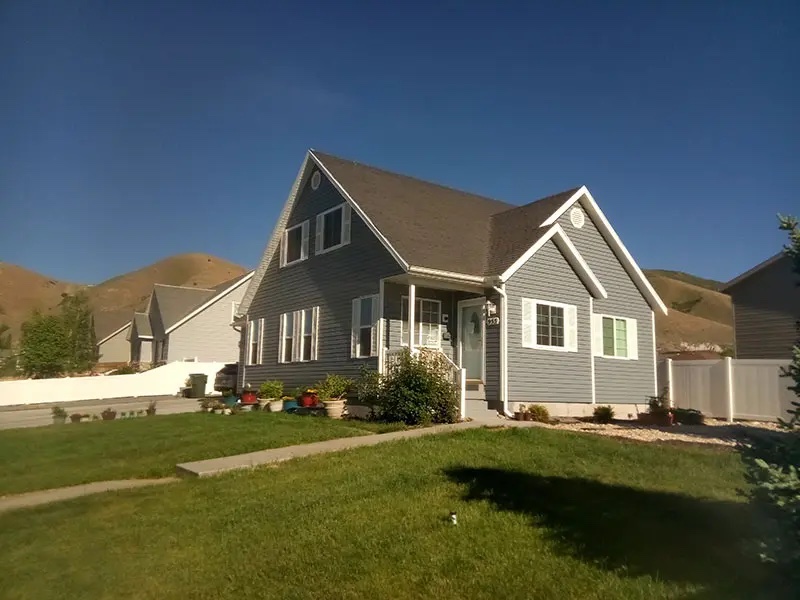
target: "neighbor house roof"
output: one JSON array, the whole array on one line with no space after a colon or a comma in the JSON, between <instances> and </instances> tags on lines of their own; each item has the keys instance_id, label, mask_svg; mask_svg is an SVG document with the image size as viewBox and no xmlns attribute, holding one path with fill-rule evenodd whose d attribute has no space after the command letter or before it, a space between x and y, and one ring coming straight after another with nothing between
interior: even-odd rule
<instances>
[{"instance_id":1,"label":"neighbor house roof","mask_svg":"<svg viewBox=\"0 0 800 600\"><path fill-rule=\"evenodd\" d=\"M168 333L181 325L216 302L220 299L248 281L253 277L254 272L252 271L222 283L213 288L213 293L202 302L180 318L180 319L169 326L165 324L165 333Z\"/></svg>"},{"instance_id":2,"label":"neighbor house roof","mask_svg":"<svg viewBox=\"0 0 800 600\"><path fill-rule=\"evenodd\" d=\"M133 322L136 328L137 335L140 337L152 337L152 331L148 313L135 312Z\"/></svg>"},{"instance_id":3,"label":"neighbor house roof","mask_svg":"<svg viewBox=\"0 0 800 600\"><path fill-rule=\"evenodd\" d=\"M197 288L183 287L160 284L154 284L154 293L165 331L179 321L188 313L216 294L213 289Z\"/></svg>"},{"instance_id":4,"label":"neighbor house roof","mask_svg":"<svg viewBox=\"0 0 800 600\"><path fill-rule=\"evenodd\" d=\"M746 280L785 257L788 261L788 255L782 251L758 264L754 267L731 280L723 285L719 290L723 292L728 292L730 288Z\"/></svg>"},{"instance_id":5,"label":"neighbor house roof","mask_svg":"<svg viewBox=\"0 0 800 600\"><path fill-rule=\"evenodd\" d=\"M554 239L574 267L586 269L581 275L587 281L591 281L596 292L603 289L556 220L569 206L578 201L585 201L589 215L599 221L598 228L652 307L667 313L666 307L618 237L585 187L575 188L520 206L462 191L316 151L310 150L303 163L253 279L243 299L240 313L245 314L278 246L281 236L301 189L316 166L323 172L405 271L454 278L486 284L492 279L505 281L519 266L519 261L542 246L536 243L545 239Z\"/></svg>"},{"instance_id":6,"label":"neighbor house roof","mask_svg":"<svg viewBox=\"0 0 800 600\"><path fill-rule=\"evenodd\" d=\"M97 311L93 312L93 316L95 331L95 335L98 344L103 343L129 326L131 322L131 316L129 310L123 311Z\"/></svg>"}]
</instances>

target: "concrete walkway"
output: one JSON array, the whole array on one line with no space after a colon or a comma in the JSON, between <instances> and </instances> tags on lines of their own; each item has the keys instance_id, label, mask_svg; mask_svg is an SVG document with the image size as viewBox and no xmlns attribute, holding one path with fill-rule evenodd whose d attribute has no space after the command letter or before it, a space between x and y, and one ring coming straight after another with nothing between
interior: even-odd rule
<instances>
[{"instance_id":1,"label":"concrete walkway","mask_svg":"<svg viewBox=\"0 0 800 600\"><path fill-rule=\"evenodd\" d=\"M21 494L0 497L0 513L11 510L32 507L94 494L111 491L158 485L175 482L177 478L172 477L157 479L140 479L109 481L96 482L73 486L25 493Z\"/></svg>"},{"instance_id":2,"label":"concrete walkway","mask_svg":"<svg viewBox=\"0 0 800 600\"><path fill-rule=\"evenodd\" d=\"M296 458L357 448L376 445L387 442L490 426L505 427L522 427L539 425L536 423L505 420L499 418L495 421L472 421L373 435L367 435L271 449L220 458L177 464L176 469L178 475L192 477L207 477L230 471L277 463Z\"/></svg>"}]
</instances>

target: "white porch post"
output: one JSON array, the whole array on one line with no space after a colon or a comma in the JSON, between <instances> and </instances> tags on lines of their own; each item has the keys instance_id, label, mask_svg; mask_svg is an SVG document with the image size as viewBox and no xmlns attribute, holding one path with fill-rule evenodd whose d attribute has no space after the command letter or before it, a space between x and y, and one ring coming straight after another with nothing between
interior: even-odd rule
<instances>
[{"instance_id":1,"label":"white porch post","mask_svg":"<svg viewBox=\"0 0 800 600\"><path fill-rule=\"evenodd\" d=\"M415 349L415 304L416 306L415 297L415 284L409 284L408 299L409 304L408 309L409 346L409 350L413 353Z\"/></svg>"}]
</instances>

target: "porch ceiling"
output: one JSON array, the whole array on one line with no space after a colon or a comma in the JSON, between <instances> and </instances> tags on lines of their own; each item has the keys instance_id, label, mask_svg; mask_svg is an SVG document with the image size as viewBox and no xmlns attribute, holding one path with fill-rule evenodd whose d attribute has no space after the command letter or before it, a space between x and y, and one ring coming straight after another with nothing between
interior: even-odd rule
<instances>
[{"instance_id":1,"label":"porch ceiling","mask_svg":"<svg viewBox=\"0 0 800 600\"><path fill-rule=\"evenodd\" d=\"M384 279L385 282L390 283L406 285L413 284L420 287L467 292L470 293L484 294L486 287L480 284L472 284L468 282L456 282L444 279L433 277L427 277L405 273Z\"/></svg>"}]
</instances>

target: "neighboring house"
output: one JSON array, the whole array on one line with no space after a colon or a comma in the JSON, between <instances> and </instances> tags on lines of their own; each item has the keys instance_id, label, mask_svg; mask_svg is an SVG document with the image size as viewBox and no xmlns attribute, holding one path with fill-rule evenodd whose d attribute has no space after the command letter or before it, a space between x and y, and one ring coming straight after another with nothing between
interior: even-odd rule
<instances>
[{"instance_id":1,"label":"neighboring house","mask_svg":"<svg viewBox=\"0 0 800 600\"><path fill-rule=\"evenodd\" d=\"M236 362L239 352L240 334L230 327L253 271L209 289L155 284L145 311L134 313L129 336L129 354L131 362L142 363L156 363L186 360L209 362Z\"/></svg>"},{"instance_id":2,"label":"neighboring house","mask_svg":"<svg viewBox=\"0 0 800 600\"><path fill-rule=\"evenodd\" d=\"M488 408L509 413L520 403L545 403L554 414L584 414L595 404L633 405L646 403L646 396L656 394L654 311L668 311L585 187L573 189L523 206L515 206L313 151L307 154L242 303L237 324L242 326L240 382L257 386L266 379L282 380L287 389L311 385L331 372L355 378L363 367L384 371L399 349L427 347L448 357L454 369L466 371L465 416L484 414Z\"/></svg>"},{"instance_id":3,"label":"neighboring house","mask_svg":"<svg viewBox=\"0 0 800 600\"><path fill-rule=\"evenodd\" d=\"M130 358L130 344L129 339L131 324L130 313L121 314L117 311L112 313L98 312L94 314L95 326L95 336L97 340L97 345L99 358L98 363L127 363Z\"/></svg>"},{"instance_id":4,"label":"neighboring house","mask_svg":"<svg viewBox=\"0 0 800 600\"><path fill-rule=\"evenodd\" d=\"M736 357L740 359L791 359L793 346L799 337L796 324L800 319L800 288L797 284L799 277L792 270L792 259L782 251L727 283L721 290L731 296L733 305Z\"/></svg>"}]
</instances>

